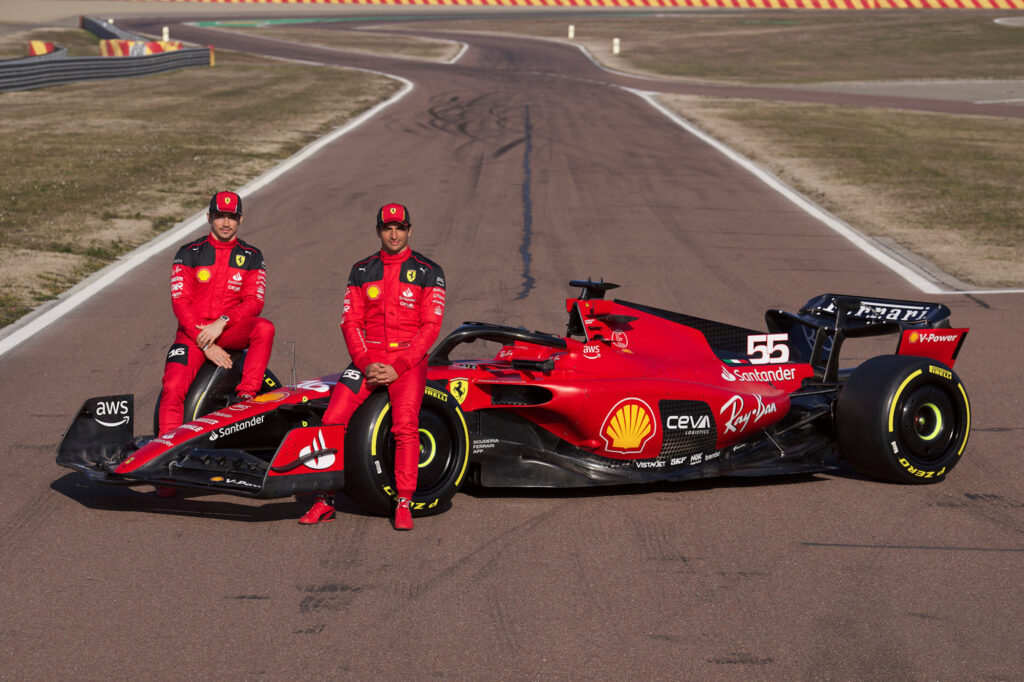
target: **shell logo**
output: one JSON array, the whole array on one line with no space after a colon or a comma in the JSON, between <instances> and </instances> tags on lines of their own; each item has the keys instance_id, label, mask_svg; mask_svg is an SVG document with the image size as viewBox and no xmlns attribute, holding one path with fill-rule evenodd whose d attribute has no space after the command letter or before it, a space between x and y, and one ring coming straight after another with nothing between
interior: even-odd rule
<instances>
[{"instance_id":1,"label":"shell logo","mask_svg":"<svg viewBox=\"0 0 1024 682\"><path fill-rule=\"evenodd\" d=\"M916 343L920 340L920 336L918 332L915 331L910 334L909 338L909 342L912 343Z\"/></svg>"},{"instance_id":2,"label":"shell logo","mask_svg":"<svg viewBox=\"0 0 1024 682\"><path fill-rule=\"evenodd\" d=\"M212 276L212 274L210 270L206 268L202 268L197 271L196 275L197 279L201 282L206 282L210 280Z\"/></svg>"},{"instance_id":3,"label":"shell logo","mask_svg":"<svg viewBox=\"0 0 1024 682\"><path fill-rule=\"evenodd\" d=\"M276 402L284 399L288 397L290 393L284 392L271 392L259 395L253 398L252 401L257 403Z\"/></svg>"},{"instance_id":4,"label":"shell logo","mask_svg":"<svg viewBox=\"0 0 1024 682\"><path fill-rule=\"evenodd\" d=\"M369 299L377 299L380 295L380 290L376 285L372 285L366 289L366 293Z\"/></svg>"},{"instance_id":5,"label":"shell logo","mask_svg":"<svg viewBox=\"0 0 1024 682\"><path fill-rule=\"evenodd\" d=\"M656 434L657 428L653 411L647 403L637 398L627 398L616 404L609 412L601 428L600 435L605 442L607 450L622 453L634 453L642 451L647 442Z\"/></svg>"}]
</instances>

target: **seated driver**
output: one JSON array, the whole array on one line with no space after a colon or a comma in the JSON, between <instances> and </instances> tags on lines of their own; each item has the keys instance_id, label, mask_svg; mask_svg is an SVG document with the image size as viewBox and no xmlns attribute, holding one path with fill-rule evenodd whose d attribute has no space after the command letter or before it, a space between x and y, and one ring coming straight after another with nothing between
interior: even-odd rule
<instances>
[{"instance_id":1,"label":"seated driver","mask_svg":"<svg viewBox=\"0 0 1024 682\"><path fill-rule=\"evenodd\" d=\"M211 229L209 234L180 248L173 261L171 279L171 301L174 314L179 324L174 342L167 355L158 414L160 435L183 424L184 399L188 388L205 360L229 370L233 362L225 349L240 350L249 348L241 379L236 389L236 400L248 399L258 394L271 352L275 330L271 322L259 316L264 306L266 275L264 260L260 250L237 238L238 229L243 220L241 199L236 192L220 191L211 196L207 218Z\"/></svg>"}]
</instances>

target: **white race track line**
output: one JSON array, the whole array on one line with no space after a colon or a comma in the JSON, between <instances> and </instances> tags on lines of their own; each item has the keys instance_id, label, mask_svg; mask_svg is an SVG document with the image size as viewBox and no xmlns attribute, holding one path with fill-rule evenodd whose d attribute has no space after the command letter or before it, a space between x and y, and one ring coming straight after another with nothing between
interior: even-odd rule
<instances>
[{"instance_id":1,"label":"white race track line","mask_svg":"<svg viewBox=\"0 0 1024 682\"><path fill-rule=\"evenodd\" d=\"M0 357L60 319L91 298L152 257L175 245L207 223L204 210L159 237L127 254L89 277L62 295L51 305L45 305L13 324L0 331ZM281 163L237 190L244 197L253 194L303 162L329 144L353 130L389 106L397 102L413 90L413 82L391 74L369 71L400 81L404 85L394 96L376 105L333 131L313 142Z\"/></svg>"}]
</instances>

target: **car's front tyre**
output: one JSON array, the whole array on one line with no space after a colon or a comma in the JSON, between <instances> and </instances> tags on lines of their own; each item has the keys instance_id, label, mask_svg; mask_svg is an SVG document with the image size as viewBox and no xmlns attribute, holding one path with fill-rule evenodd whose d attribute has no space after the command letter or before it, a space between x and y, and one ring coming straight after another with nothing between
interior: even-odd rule
<instances>
[{"instance_id":1,"label":"car's front tyre","mask_svg":"<svg viewBox=\"0 0 1024 682\"><path fill-rule=\"evenodd\" d=\"M445 391L427 385L419 415L420 456L416 491L411 502L413 515L423 516L447 510L465 478L468 465L470 441L467 425L456 400ZM394 471L395 441L391 433L392 415L387 391L381 390L372 394L354 414L346 432L345 449L345 494L359 507L370 514L391 515L396 495Z\"/></svg>"}]
</instances>

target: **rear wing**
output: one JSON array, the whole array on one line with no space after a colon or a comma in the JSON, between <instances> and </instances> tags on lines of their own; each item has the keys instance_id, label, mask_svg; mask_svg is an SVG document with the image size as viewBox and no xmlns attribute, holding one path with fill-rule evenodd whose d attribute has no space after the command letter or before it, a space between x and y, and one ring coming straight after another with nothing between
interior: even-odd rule
<instances>
[{"instance_id":1,"label":"rear wing","mask_svg":"<svg viewBox=\"0 0 1024 682\"><path fill-rule=\"evenodd\" d=\"M901 340L897 353L922 355L943 361L952 366L967 333L967 329L951 329L949 321L950 309L942 304L893 299L831 294L822 294L808 301L796 314L780 310L768 310L765 315L767 326L774 333L787 333L792 358L815 367L816 376L827 383L837 382L840 351L844 339L891 334L900 334ZM910 344L910 338L929 340L941 337L942 347L926 343ZM929 329L947 329L942 335L913 333Z\"/></svg>"}]
</instances>

